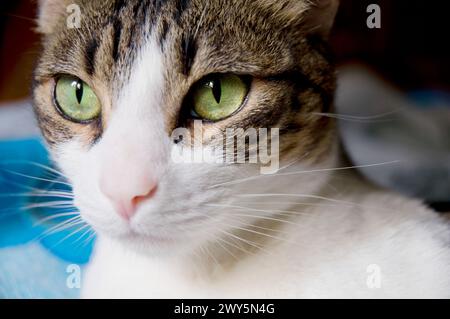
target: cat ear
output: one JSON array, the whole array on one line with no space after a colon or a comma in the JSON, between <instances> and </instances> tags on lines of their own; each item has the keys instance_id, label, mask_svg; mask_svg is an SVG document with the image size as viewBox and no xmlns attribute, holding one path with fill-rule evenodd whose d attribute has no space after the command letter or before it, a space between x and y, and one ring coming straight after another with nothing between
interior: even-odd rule
<instances>
[{"instance_id":1,"label":"cat ear","mask_svg":"<svg viewBox=\"0 0 450 319\"><path fill-rule=\"evenodd\" d=\"M37 31L43 34L49 34L53 32L56 26L59 21L66 13L68 2L67 0L38 0L38 10L37 27Z\"/></svg>"},{"instance_id":2,"label":"cat ear","mask_svg":"<svg viewBox=\"0 0 450 319\"><path fill-rule=\"evenodd\" d=\"M309 33L317 34L327 39L333 25L335 16L337 12L339 4L339 0L258 0L262 5L269 8L287 24L292 25L301 23L307 31Z\"/></svg>"},{"instance_id":3,"label":"cat ear","mask_svg":"<svg viewBox=\"0 0 450 319\"><path fill-rule=\"evenodd\" d=\"M322 37L327 39L333 26L336 15L338 10L339 4L339 0L313 0L306 13L305 20L305 24L309 32L315 34L322 36Z\"/></svg>"}]
</instances>

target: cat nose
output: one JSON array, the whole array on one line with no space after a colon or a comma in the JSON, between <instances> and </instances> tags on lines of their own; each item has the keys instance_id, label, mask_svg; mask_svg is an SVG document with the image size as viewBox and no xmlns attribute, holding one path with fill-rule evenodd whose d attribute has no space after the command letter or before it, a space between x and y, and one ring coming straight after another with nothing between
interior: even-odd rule
<instances>
[{"instance_id":1,"label":"cat nose","mask_svg":"<svg viewBox=\"0 0 450 319\"><path fill-rule=\"evenodd\" d=\"M125 179L118 181L120 185L112 180L107 178L102 178L100 184L100 188L104 195L111 201L117 212L123 219L130 220L135 214L140 203L153 197L157 190L157 183L149 179L138 178L134 178L129 182Z\"/></svg>"}]
</instances>

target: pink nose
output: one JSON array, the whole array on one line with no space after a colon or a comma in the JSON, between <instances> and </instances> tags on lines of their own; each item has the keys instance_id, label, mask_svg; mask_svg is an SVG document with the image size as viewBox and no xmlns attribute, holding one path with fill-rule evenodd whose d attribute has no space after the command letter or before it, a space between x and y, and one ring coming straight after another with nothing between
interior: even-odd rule
<instances>
[{"instance_id":1,"label":"pink nose","mask_svg":"<svg viewBox=\"0 0 450 319\"><path fill-rule=\"evenodd\" d=\"M104 195L110 199L119 215L126 220L130 220L135 214L140 203L153 197L157 190L157 183L150 180L139 178L137 178L131 181L121 180L119 184L108 178L102 178L100 184L100 188Z\"/></svg>"}]
</instances>

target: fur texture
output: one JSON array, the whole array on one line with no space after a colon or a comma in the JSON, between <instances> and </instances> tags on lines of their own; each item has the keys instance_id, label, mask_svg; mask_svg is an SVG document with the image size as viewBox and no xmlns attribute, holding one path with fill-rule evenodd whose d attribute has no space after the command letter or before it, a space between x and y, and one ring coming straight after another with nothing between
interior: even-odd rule
<instances>
[{"instance_id":1,"label":"fur texture","mask_svg":"<svg viewBox=\"0 0 450 319\"><path fill-rule=\"evenodd\" d=\"M44 35L44 48L34 76L34 104L41 128L57 163L73 185L76 207L99 234L96 253L84 281L84 297L333 297L450 297L449 273L448 230L442 221L417 203L368 186L358 176L331 169L340 166L333 119L316 114L332 110L335 85L334 70L326 41L337 7L337 0L298 1L192 0L74 1L82 10L81 29L70 29L65 26L64 1L43 0L39 25ZM251 77L250 90L245 103L239 112L220 122L204 122L203 133L208 136L232 128L280 128L280 157L282 169L275 175L260 175L259 164L209 164L175 163L170 160L171 151L190 147L190 140L179 143L172 139L171 132L179 126L194 131L193 119L187 116L189 90L197 81L212 73L232 73ZM71 122L59 115L53 103L55 81L64 73L83 79L95 92L102 103L102 115L88 125ZM140 189L143 177L158 180L158 190L152 199L141 203L134 218L126 222L116 214L114 205L104 192L105 188L121 194ZM367 268L378 264L382 275L381 288L371 289L367 284Z\"/></svg>"}]
</instances>

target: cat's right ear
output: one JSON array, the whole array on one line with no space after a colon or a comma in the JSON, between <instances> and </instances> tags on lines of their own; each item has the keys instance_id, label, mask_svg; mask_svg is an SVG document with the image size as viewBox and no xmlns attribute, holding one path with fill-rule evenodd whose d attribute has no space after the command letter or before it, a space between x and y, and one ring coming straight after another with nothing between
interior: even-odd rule
<instances>
[{"instance_id":1,"label":"cat's right ear","mask_svg":"<svg viewBox=\"0 0 450 319\"><path fill-rule=\"evenodd\" d=\"M309 33L314 33L324 38L328 38L331 30L334 24L335 19L339 6L339 0L313 0L308 2L310 3L304 19L305 26L309 28Z\"/></svg>"},{"instance_id":2,"label":"cat's right ear","mask_svg":"<svg viewBox=\"0 0 450 319\"><path fill-rule=\"evenodd\" d=\"M327 38L334 23L334 21L339 5L339 0L258 0L263 7L270 8L276 16L278 16L285 24L292 25L296 25L301 24L306 30L306 32L316 34L322 37Z\"/></svg>"},{"instance_id":3,"label":"cat's right ear","mask_svg":"<svg viewBox=\"0 0 450 319\"><path fill-rule=\"evenodd\" d=\"M70 3L68 0L38 0L37 32L44 34L49 34L53 33L60 19L66 15L67 7Z\"/></svg>"}]
</instances>

